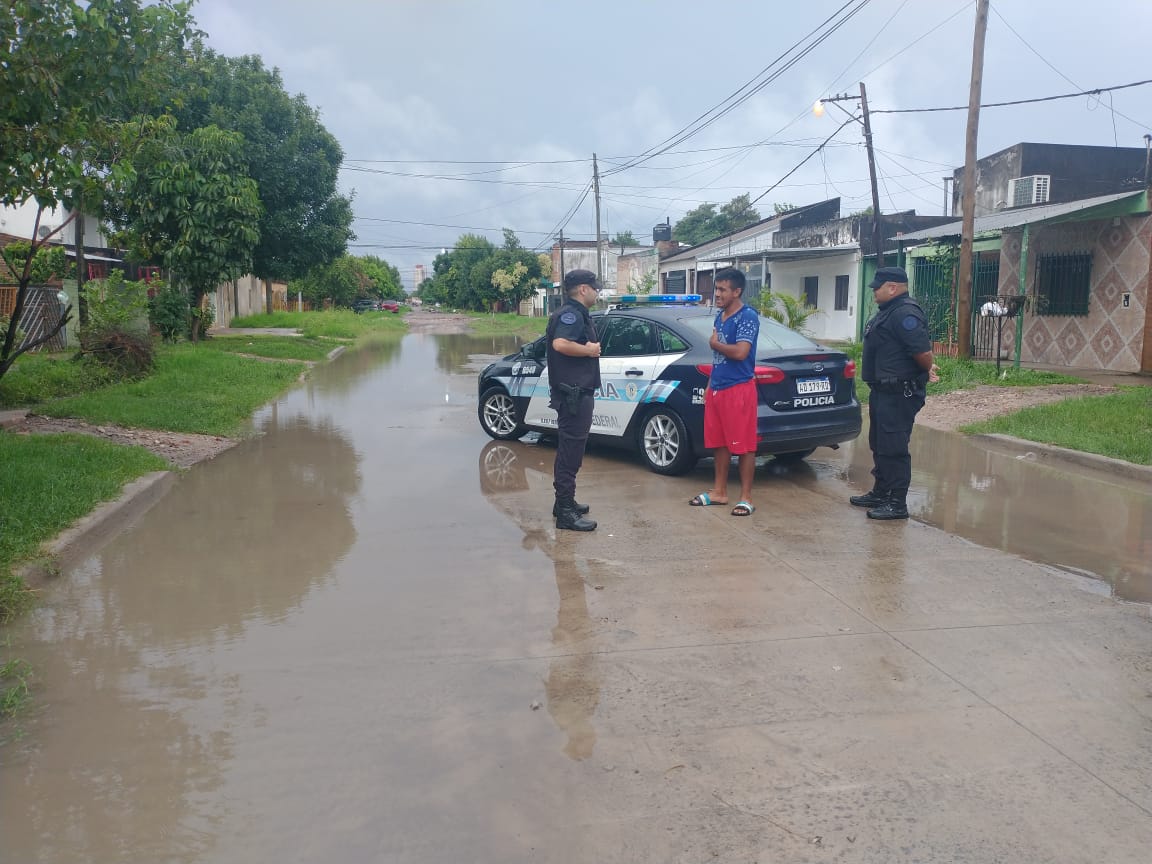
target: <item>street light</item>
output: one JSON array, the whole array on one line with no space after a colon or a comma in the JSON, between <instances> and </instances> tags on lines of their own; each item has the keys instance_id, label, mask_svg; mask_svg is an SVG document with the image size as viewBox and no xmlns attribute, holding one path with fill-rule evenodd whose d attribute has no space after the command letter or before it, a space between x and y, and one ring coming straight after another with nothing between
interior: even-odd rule
<instances>
[{"instance_id":1,"label":"street light","mask_svg":"<svg viewBox=\"0 0 1152 864\"><path fill-rule=\"evenodd\" d=\"M869 165L873 208L873 238L878 268L884 266L883 245L877 183L869 112L865 84L860 82L860 91L858 96L846 94L832 96L816 101L813 107L813 113L818 117L824 114L824 102L830 102L846 114L853 120L862 123ZM862 117L858 116L839 105L840 101L851 101L859 99Z\"/></svg>"}]
</instances>

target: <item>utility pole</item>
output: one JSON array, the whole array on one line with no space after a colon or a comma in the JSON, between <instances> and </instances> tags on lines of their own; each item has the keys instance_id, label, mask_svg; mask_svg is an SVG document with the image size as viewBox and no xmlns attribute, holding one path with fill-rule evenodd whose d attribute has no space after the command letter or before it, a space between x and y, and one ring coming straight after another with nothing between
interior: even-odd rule
<instances>
[{"instance_id":1,"label":"utility pole","mask_svg":"<svg viewBox=\"0 0 1152 864\"><path fill-rule=\"evenodd\" d=\"M949 215L950 199L948 185L953 178L949 176L946 176L942 178L944 186L944 203L943 214L945 217Z\"/></svg>"},{"instance_id":2,"label":"utility pole","mask_svg":"<svg viewBox=\"0 0 1152 864\"><path fill-rule=\"evenodd\" d=\"M869 112L864 81L859 86L865 142L869 166L873 207L873 241L877 258L877 268L884 266L883 239L876 173Z\"/></svg>"},{"instance_id":3,"label":"utility pole","mask_svg":"<svg viewBox=\"0 0 1152 864\"><path fill-rule=\"evenodd\" d=\"M966 138L965 164L962 197L962 226L959 267L957 309L957 326L958 357L971 358L971 328L972 324L971 301L973 274L972 249L973 245L977 147L985 40L989 9L989 0L978 0L973 47L969 108Z\"/></svg>"},{"instance_id":4,"label":"utility pole","mask_svg":"<svg viewBox=\"0 0 1152 864\"><path fill-rule=\"evenodd\" d=\"M601 225L600 202L600 192L598 166L596 154L594 152L593 157L594 177L593 175L596 226L596 272L598 281L603 284L603 271L601 251Z\"/></svg>"},{"instance_id":5,"label":"utility pole","mask_svg":"<svg viewBox=\"0 0 1152 864\"><path fill-rule=\"evenodd\" d=\"M565 247L565 239L563 233L563 229L561 229L558 238L560 254L560 281L562 282L565 274L566 274L564 253Z\"/></svg>"}]
</instances>

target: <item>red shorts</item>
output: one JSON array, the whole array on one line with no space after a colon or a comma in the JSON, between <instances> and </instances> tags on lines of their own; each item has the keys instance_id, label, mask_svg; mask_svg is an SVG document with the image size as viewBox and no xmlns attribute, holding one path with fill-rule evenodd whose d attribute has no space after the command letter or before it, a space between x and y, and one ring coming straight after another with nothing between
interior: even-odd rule
<instances>
[{"instance_id":1,"label":"red shorts","mask_svg":"<svg viewBox=\"0 0 1152 864\"><path fill-rule=\"evenodd\" d=\"M752 380L716 391L707 387L705 395L704 430L704 444L709 450L724 446L734 455L757 452L757 411L758 397L756 383Z\"/></svg>"}]
</instances>

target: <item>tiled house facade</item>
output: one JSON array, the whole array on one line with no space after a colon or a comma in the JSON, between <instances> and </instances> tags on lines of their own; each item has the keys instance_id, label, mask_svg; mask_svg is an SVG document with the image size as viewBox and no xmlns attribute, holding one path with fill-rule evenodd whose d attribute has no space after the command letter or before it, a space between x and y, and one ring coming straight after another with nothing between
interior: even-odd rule
<instances>
[{"instance_id":1,"label":"tiled house facade","mask_svg":"<svg viewBox=\"0 0 1152 864\"><path fill-rule=\"evenodd\" d=\"M1023 317L1021 361L1037 363L1128 372L1140 371L1148 320L1149 284L1152 274L1152 216L1136 215L1090 221L1031 226L1027 251L1025 292L1035 298L1038 259L1056 253L1091 253L1091 262L1087 314L1048 314L1042 301L1034 304ZM1023 227L1003 231L999 275L999 294L1012 295L1020 292L1020 268ZM1014 352L1015 328L1004 328L1005 347Z\"/></svg>"}]
</instances>

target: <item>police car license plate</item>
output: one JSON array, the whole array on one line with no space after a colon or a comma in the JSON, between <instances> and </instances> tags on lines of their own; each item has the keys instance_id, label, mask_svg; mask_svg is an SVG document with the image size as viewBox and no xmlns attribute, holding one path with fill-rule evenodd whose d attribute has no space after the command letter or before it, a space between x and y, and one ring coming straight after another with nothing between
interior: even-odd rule
<instances>
[{"instance_id":1,"label":"police car license plate","mask_svg":"<svg viewBox=\"0 0 1152 864\"><path fill-rule=\"evenodd\" d=\"M797 393L802 394L826 393L831 392L830 378L826 377L820 377L818 378L803 378L797 379Z\"/></svg>"}]
</instances>

